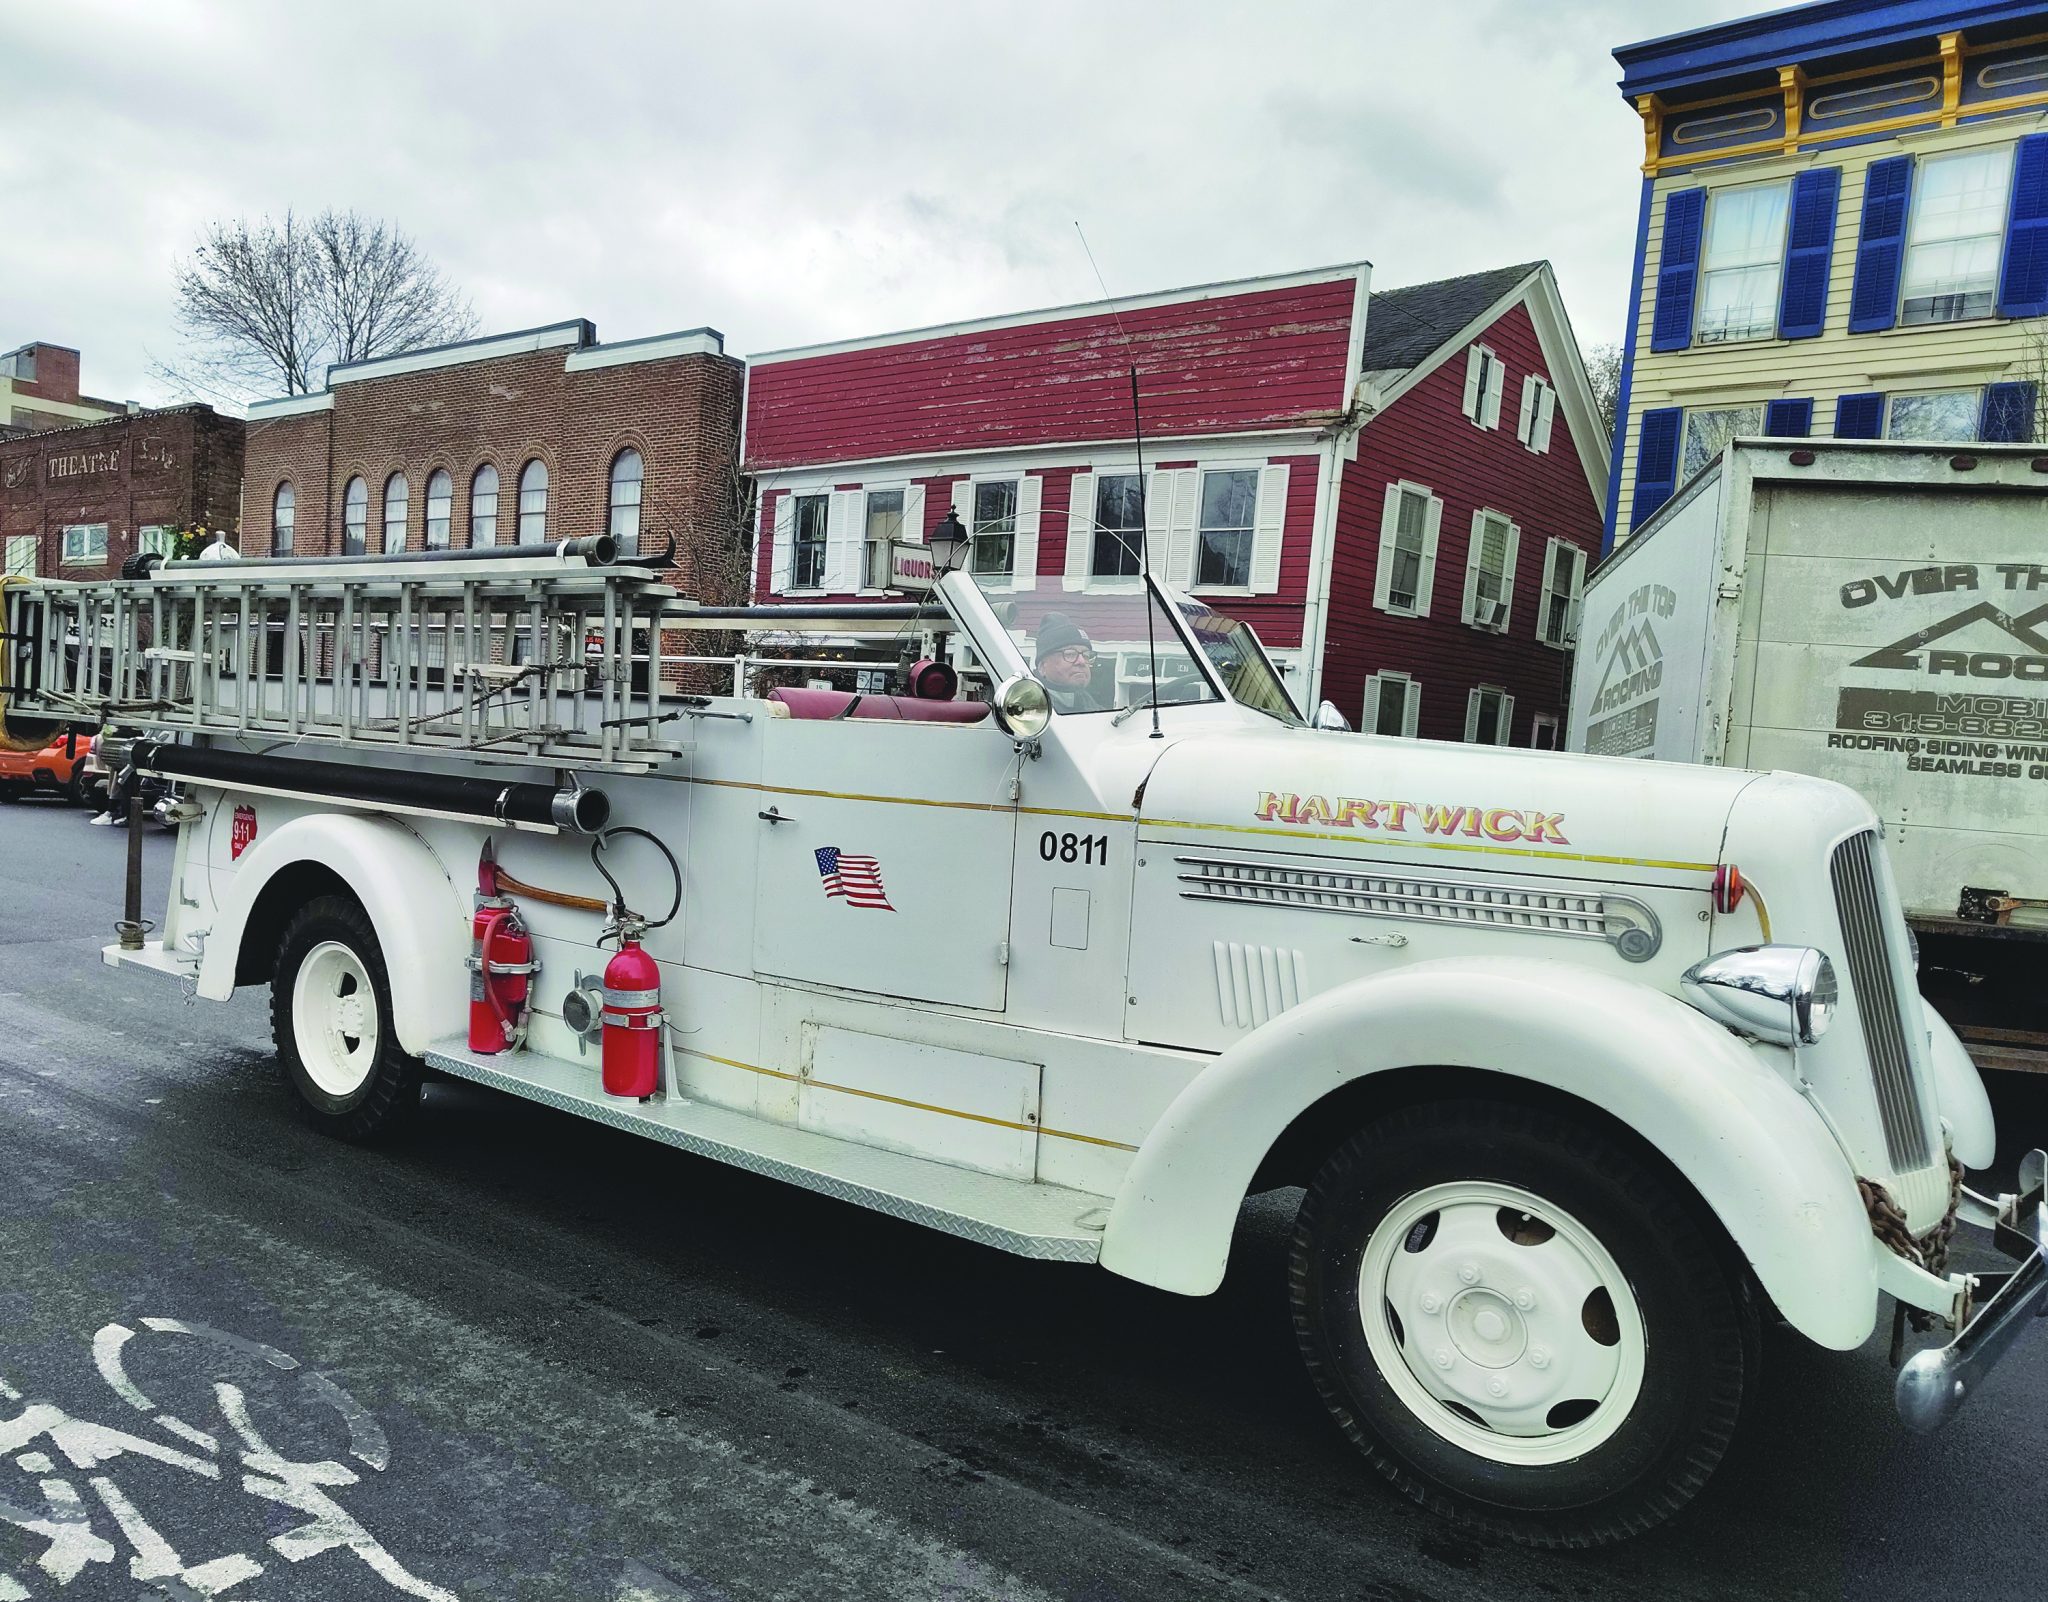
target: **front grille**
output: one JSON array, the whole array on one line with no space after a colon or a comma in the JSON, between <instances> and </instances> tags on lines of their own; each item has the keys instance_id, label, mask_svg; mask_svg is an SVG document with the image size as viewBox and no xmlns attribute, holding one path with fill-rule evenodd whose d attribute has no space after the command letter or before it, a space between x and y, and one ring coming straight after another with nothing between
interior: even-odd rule
<instances>
[{"instance_id":1,"label":"front grille","mask_svg":"<svg viewBox=\"0 0 2048 1602\"><path fill-rule=\"evenodd\" d=\"M1879 890L1877 834L1866 831L1843 840L1831 858L1831 877L1851 990L1862 1031L1893 1172L1904 1173L1929 1166L1932 1155L1888 938L1891 923Z\"/></svg>"}]
</instances>

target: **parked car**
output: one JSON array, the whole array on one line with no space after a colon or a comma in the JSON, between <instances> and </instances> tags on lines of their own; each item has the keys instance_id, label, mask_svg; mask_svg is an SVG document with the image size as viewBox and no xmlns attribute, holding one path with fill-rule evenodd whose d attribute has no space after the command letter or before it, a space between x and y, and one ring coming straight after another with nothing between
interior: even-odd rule
<instances>
[{"instance_id":1,"label":"parked car","mask_svg":"<svg viewBox=\"0 0 2048 1602\"><path fill-rule=\"evenodd\" d=\"M22 751L0 749L0 801L12 801L38 791L64 794L75 803L83 804L87 798L84 762L89 742L84 736L69 733L57 735L39 749Z\"/></svg>"}]
</instances>

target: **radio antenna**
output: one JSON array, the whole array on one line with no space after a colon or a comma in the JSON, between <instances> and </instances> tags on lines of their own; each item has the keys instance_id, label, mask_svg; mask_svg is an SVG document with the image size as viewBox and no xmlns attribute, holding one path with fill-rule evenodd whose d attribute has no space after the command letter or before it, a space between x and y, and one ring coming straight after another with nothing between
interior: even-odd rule
<instances>
[{"instance_id":1,"label":"radio antenna","mask_svg":"<svg viewBox=\"0 0 2048 1602\"><path fill-rule=\"evenodd\" d=\"M1139 498L1141 571L1145 581L1144 606L1147 641L1147 658L1152 738L1161 738L1154 611L1156 598L1151 581L1149 538L1149 499L1142 452L1143 445L1137 364L1133 358L1128 366ZM1073 224L1102 294L1103 303L1109 306L1127 357L1132 343L1121 321L1120 311L1109 292L1078 218ZM1090 507L1085 523L1092 546L1096 521ZM1073 515L1069 511L1069 539L1072 535Z\"/></svg>"}]
</instances>

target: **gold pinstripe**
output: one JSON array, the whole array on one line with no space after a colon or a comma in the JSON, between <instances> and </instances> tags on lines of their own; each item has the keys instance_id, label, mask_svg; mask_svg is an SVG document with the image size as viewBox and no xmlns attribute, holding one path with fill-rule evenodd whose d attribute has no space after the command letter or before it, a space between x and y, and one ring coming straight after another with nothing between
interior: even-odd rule
<instances>
[{"instance_id":1,"label":"gold pinstripe","mask_svg":"<svg viewBox=\"0 0 2048 1602\"><path fill-rule=\"evenodd\" d=\"M1148 829L1207 831L1301 840L1322 840L1353 843L1365 838L1359 835L1231 823L1143 818L1135 814L914 798L767 785L756 782L692 778L685 782L714 787L884 804L989 812L1013 811L1021 815L1071 818L1118 823L1137 823ZM1714 872L1718 864L1512 847L1493 843L1403 839L1384 834L1370 835L1371 843L1414 849L1522 857L1543 860L1709 873Z\"/></svg>"}]
</instances>

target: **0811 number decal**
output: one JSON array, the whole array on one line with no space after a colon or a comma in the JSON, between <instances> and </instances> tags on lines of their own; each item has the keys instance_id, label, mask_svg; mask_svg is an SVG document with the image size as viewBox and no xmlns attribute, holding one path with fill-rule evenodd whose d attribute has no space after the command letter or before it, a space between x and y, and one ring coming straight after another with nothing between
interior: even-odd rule
<instances>
[{"instance_id":1,"label":"0811 number decal","mask_svg":"<svg viewBox=\"0 0 2048 1602\"><path fill-rule=\"evenodd\" d=\"M1043 861L1056 861L1069 864L1106 865L1109 852L1109 836L1047 831L1041 834L1038 851Z\"/></svg>"}]
</instances>

